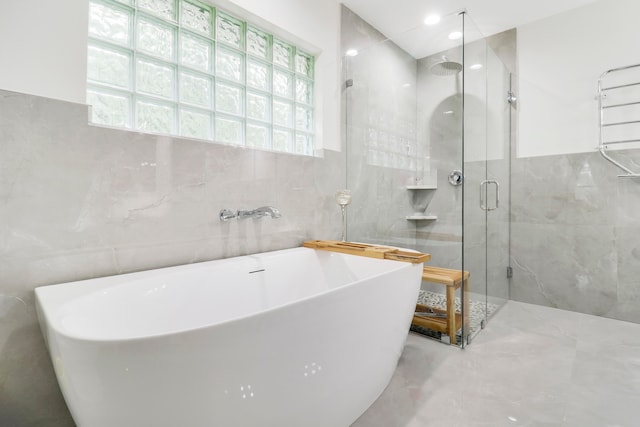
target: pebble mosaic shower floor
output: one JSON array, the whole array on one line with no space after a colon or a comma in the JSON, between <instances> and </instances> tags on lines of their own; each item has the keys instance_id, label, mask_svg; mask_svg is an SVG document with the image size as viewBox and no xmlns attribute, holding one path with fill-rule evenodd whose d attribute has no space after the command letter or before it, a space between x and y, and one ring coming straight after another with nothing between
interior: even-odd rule
<instances>
[{"instance_id":1,"label":"pebble mosaic shower floor","mask_svg":"<svg viewBox=\"0 0 640 427\"><path fill-rule=\"evenodd\" d=\"M470 312L469 320L470 324L469 336L473 337L481 329L482 321L486 318L490 317L500 306L490 303L485 303L484 301L476 300L472 298L469 302ZM420 290L417 303L441 309L446 309L446 295ZM410 330L422 335L439 340L441 339L442 333L418 326L412 325ZM456 298L456 311L461 312L461 303L459 298ZM461 331L457 332L457 342L461 342Z\"/></svg>"}]
</instances>

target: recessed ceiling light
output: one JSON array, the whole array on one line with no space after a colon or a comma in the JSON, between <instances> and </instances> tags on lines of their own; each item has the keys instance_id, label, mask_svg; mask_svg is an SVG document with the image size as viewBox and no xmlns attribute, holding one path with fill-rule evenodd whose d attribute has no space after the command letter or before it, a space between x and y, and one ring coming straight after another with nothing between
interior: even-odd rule
<instances>
[{"instance_id":1,"label":"recessed ceiling light","mask_svg":"<svg viewBox=\"0 0 640 427\"><path fill-rule=\"evenodd\" d=\"M474 64L470 66L470 69L473 70L477 70L483 68L483 65L479 63L475 64Z\"/></svg>"},{"instance_id":2,"label":"recessed ceiling light","mask_svg":"<svg viewBox=\"0 0 640 427\"><path fill-rule=\"evenodd\" d=\"M462 38L462 33L457 31L456 31L449 34L448 37L451 40L457 40Z\"/></svg>"},{"instance_id":3,"label":"recessed ceiling light","mask_svg":"<svg viewBox=\"0 0 640 427\"><path fill-rule=\"evenodd\" d=\"M358 55L358 51L355 49L349 49L344 53L348 56L352 56L350 57L356 56Z\"/></svg>"},{"instance_id":4,"label":"recessed ceiling light","mask_svg":"<svg viewBox=\"0 0 640 427\"><path fill-rule=\"evenodd\" d=\"M440 22L441 18L440 15L435 14L431 14L425 18L424 23L426 25L434 25Z\"/></svg>"},{"instance_id":5,"label":"recessed ceiling light","mask_svg":"<svg viewBox=\"0 0 640 427\"><path fill-rule=\"evenodd\" d=\"M404 83L402 86L402 87L407 88L411 87L411 83Z\"/></svg>"}]
</instances>

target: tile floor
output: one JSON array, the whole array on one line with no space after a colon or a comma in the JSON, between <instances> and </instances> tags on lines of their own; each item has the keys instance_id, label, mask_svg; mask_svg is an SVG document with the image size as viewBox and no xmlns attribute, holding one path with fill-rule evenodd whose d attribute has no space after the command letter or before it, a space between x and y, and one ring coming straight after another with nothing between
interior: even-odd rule
<instances>
[{"instance_id":1,"label":"tile floor","mask_svg":"<svg viewBox=\"0 0 640 427\"><path fill-rule=\"evenodd\" d=\"M398 366L389 386L377 400L351 427L491 427L514 426L567 427L640 427L640 325L539 306L510 301L490 320L488 325L466 349L462 350L426 339L416 334L410 334Z\"/></svg>"}]
</instances>

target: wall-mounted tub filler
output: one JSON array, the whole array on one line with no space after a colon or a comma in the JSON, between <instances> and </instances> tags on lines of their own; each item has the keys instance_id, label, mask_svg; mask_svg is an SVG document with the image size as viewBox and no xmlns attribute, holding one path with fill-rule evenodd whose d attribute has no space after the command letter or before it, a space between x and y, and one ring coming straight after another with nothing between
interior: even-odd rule
<instances>
[{"instance_id":1,"label":"wall-mounted tub filler","mask_svg":"<svg viewBox=\"0 0 640 427\"><path fill-rule=\"evenodd\" d=\"M227 221L234 218L240 219L255 218L260 218L265 216L269 216L273 218L281 218L281 213L277 208L270 206L265 206L250 210L238 210L237 213L225 208L221 210L219 214L220 221L226 222Z\"/></svg>"},{"instance_id":2,"label":"wall-mounted tub filler","mask_svg":"<svg viewBox=\"0 0 640 427\"><path fill-rule=\"evenodd\" d=\"M250 210L238 210L237 214L237 218L239 219L256 218L260 218L265 216L269 216L272 218L281 218L281 213L277 208L270 206L265 206Z\"/></svg>"},{"instance_id":3,"label":"wall-mounted tub filler","mask_svg":"<svg viewBox=\"0 0 640 427\"><path fill-rule=\"evenodd\" d=\"M392 377L405 343L418 295L423 265L344 254L304 247L42 287L35 289L38 317L62 392L78 427L274 426L335 427L349 426L378 398ZM376 316L362 316L356 306L376 307Z\"/></svg>"}]
</instances>

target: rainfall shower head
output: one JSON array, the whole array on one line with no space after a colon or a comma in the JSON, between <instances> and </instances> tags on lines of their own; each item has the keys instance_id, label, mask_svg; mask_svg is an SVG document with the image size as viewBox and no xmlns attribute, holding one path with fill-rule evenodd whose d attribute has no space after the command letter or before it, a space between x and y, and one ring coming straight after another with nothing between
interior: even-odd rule
<instances>
[{"instance_id":1,"label":"rainfall shower head","mask_svg":"<svg viewBox=\"0 0 640 427\"><path fill-rule=\"evenodd\" d=\"M430 72L435 75L442 76L448 76L453 75L459 73L462 69L462 64L454 61L449 60L446 56L442 56L442 59L433 64L430 68Z\"/></svg>"}]
</instances>

